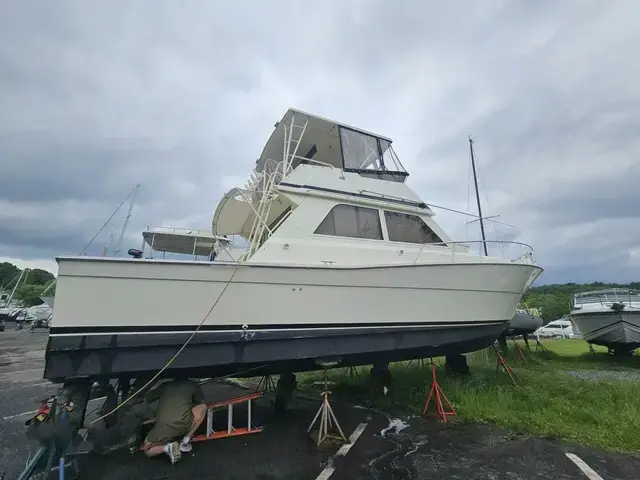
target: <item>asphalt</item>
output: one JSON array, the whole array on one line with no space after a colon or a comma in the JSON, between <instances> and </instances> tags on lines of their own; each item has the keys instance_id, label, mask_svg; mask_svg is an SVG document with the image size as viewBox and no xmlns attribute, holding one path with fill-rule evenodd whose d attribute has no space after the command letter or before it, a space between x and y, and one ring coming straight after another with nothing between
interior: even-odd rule
<instances>
[{"instance_id":1,"label":"asphalt","mask_svg":"<svg viewBox=\"0 0 640 480\"><path fill-rule=\"evenodd\" d=\"M332 407L347 437L359 428L361 434L346 453L340 442L328 441L318 448L306 430L320 404L319 393L304 392L296 397L285 414L275 415L270 396L257 401L253 412L254 424L264 425L264 432L200 443L175 466L171 466L165 457L146 459L144 455L123 449L104 455L91 454L82 457L83 478L102 480L117 478L122 480L187 479L252 479L265 480L330 478L334 480L375 479L385 480L414 479L504 479L515 480L542 479L584 480L589 478L566 454L576 455L603 480L640 478L640 461L636 458L568 444L546 438L535 438L506 431L490 425L445 424L420 418L394 418L384 413L333 400ZM29 454L24 436L24 423L37 408L41 399L57 392L58 387L42 379L47 331L32 333L15 331L10 326L0 337L0 480L17 478ZM226 385L209 384L204 388L207 397L215 401L246 393L247 389ZM241 426L246 416L241 409L235 409L236 426ZM216 414L216 424L226 425L226 413ZM90 404L91 411L100 404L99 400Z\"/></svg>"}]
</instances>

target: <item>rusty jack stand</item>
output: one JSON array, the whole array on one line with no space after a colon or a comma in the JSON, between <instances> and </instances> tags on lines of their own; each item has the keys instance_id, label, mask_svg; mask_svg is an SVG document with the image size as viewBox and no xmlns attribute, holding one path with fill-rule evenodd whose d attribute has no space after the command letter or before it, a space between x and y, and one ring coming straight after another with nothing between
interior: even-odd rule
<instances>
[{"instance_id":1,"label":"rusty jack stand","mask_svg":"<svg viewBox=\"0 0 640 480\"><path fill-rule=\"evenodd\" d=\"M437 381L436 370L436 366L431 358L432 382L428 397L423 410L422 415L425 415L428 409L430 403L433 397L437 416L438 415L444 423L446 422L447 416L455 416L456 414L455 410ZM446 411L443 403L442 398L444 398L450 410Z\"/></svg>"},{"instance_id":2,"label":"rusty jack stand","mask_svg":"<svg viewBox=\"0 0 640 480\"><path fill-rule=\"evenodd\" d=\"M515 373L511 368L506 362L504 358L499 352L497 348L493 345L493 349L497 356L496 371L496 376L498 372L501 365L507 374L508 374L511 380L515 386L519 386L517 380L519 380Z\"/></svg>"},{"instance_id":3,"label":"rusty jack stand","mask_svg":"<svg viewBox=\"0 0 640 480\"><path fill-rule=\"evenodd\" d=\"M311 423L307 429L307 433L311 432L312 429L317 420L320 419L320 424L318 430L317 445L320 445L329 435L329 431L335 425L340 435L340 438L346 442L348 442L341 428L329 403L328 396L331 392L327 388L327 368L324 369L325 377L324 381L325 383L325 388L321 395L323 399L322 403Z\"/></svg>"}]
</instances>

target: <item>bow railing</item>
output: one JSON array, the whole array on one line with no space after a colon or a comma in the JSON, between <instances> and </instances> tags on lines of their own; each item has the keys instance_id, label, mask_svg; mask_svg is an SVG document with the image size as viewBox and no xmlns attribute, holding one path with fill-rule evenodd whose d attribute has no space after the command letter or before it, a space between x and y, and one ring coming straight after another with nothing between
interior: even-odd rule
<instances>
[{"instance_id":1,"label":"bow railing","mask_svg":"<svg viewBox=\"0 0 640 480\"><path fill-rule=\"evenodd\" d=\"M456 262L456 255L465 255L467 259L469 255L473 255L475 262L493 262L497 258L501 258L516 263L535 265L533 246L521 242L498 240L476 240L466 241L454 241L422 244L413 262L417 263L426 248L429 254L437 253L439 255L450 257L452 262ZM487 256L470 251L472 246L477 246L479 251L484 247L485 244L489 253Z\"/></svg>"}]
</instances>

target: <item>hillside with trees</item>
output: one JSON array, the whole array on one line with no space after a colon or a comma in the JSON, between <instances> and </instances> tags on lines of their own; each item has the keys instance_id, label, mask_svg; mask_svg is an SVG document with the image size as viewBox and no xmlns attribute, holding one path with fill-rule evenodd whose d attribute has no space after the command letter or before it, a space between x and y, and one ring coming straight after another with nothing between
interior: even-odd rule
<instances>
[{"instance_id":1,"label":"hillside with trees","mask_svg":"<svg viewBox=\"0 0 640 480\"><path fill-rule=\"evenodd\" d=\"M48 290L46 295L53 295L55 292L55 286L50 285L55 281L55 276L51 273L45 270L39 269L28 269L20 279L22 270L12 263L4 262L0 264L0 290L9 293L13 290L19 279L20 281L18 287L15 292L14 298L21 301L27 306L39 305L43 302L39 298L47 288L51 286Z\"/></svg>"},{"instance_id":2,"label":"hillside with trees","mask_svg":"<svg viewBox=\"0 0 640 480\"><path fill-rule=\"evenodd\" d=\"M531 288L527 293L523 299L527 306L541 309L541 316L546 320L555 320L570 312L573 295L580 292L611 288L627 288L640 290L640 282L634 282L627 284L606 283L600 282L595 282L588 284L578 284L574 283L542 285Z\"/></svg>"}]
</instances>

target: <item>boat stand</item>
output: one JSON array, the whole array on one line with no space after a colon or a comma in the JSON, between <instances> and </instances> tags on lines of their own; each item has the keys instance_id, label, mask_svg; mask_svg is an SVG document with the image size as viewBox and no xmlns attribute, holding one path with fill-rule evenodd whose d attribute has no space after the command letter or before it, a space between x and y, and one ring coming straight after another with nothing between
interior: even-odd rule
<instances>
[{"instance_id":1,"label":"boat stand","mask_svg":"<svg viewBox=\"0 0 640 480\"><path fill-rule=\"evenodd\" d=\"M227 400L207 404L206 433L192 436L191 442L197 442L244 435L263 432L263 426L252 426L252 401L263 396L264 392L261 391L246 395L232 398ZM233 426L233 405L247 402L247 427L237 428ZM227 406L227 429L220 431L213 430L213 416L214 410ZM155 419L149 419L142 424L150 424L155 422ZM144 445L140 445L140 450L144 450Z\"/></svg>"},{"instance_id":2,"label":"boat stand","mask_svg":"<svg viewBox=\"0 0 640 480\"><path fill-rule=\"evenodd\" d=\"M496 371L496 376L498 372L501 365L504 370L508 375L515 386L519 386L517 380L519 380L515 373L507 363L494 344L493 349L497 356Z\"/></svg>"},{"instance_id":3,"label":"boat stand","mask_svg":"<svg viewBox=\"0 0 640 480\"><path fill-rule=\"evenodd\" d=\"M332 392L328 391L327 369L325 367L324 372L324 380L325 388L321 395L323 398L321 405L309 426L306 433L310 433L316 422L319 418L320 423L318 427L318 434L316 444L319 446L326 438L330 436L329 431L335 426L342 440L348 442L337 420L328 400L328 395Z\"/></svg>"},{"instance_id":4,"label":"boat stand","mask_svg":"<svg viewBox=\"0 0 640 480\"><path fill-rule=\"evenodd\" d=\"M260 380L254 392L260 392L258 391L267 392L276 391L276 385L271 375L264 375Z\"/></svg>"},{"instance_id":5,"label":"boat stand","mask_svg":"<svg viewBox=\"0 0 640 480\"><path fill-rule=\"evenodd\" d=\"M539 339L539 338L536 337L536 346L534 352L537 353L538 353L538 351L545 353L546 355L549 351L546 346L544 346Z\"/></svg>"},{"instance_id":6,"label":"boat stand","mask_svg":"<svg viewBox=\"0 0 640 480\"><path fill-rule=\"evenodd\" d=\"M432 399L434 400L436 415L440 417L443 422L447 422L447 416L455 416L456 413L451 403L437 381L436 366L431 360L432 384L423 410L422 415L425 416ZM449 409L450 410L445 410L443 400L442 402L443 397L447 404Z\"/></svg>"},{"instance_id":7,"label":"boat stand","mask_svg":"<svg viewBox=\"0 0 640 480\"><path fill-rule=\"evenodd\" d=\"M525 363L530 364L530 363L525 354L524 350L516 340L515 338L511 338L518 352L520 357Z\"/></svg>"},{"instance_id":8,"label":"boat stand","mask_svg":"<svg viewBox=\"0 0 640 480\"><path fill-rule=\"evenodd\" d=\"M357 369L354 366L350 365L346 367L346 372L352 380L355 377L359 376Z\"/></svg>"},{"instance_id":9,"label":"boat stand","mask_svg":"<svg viewBox=\"0 0 640 480\"><path fill-rule=\"evenodd\" d=\"M415 361L418 367L419 368L423 368L425 367L425 363L423 358L418 358L420 359L413 359L409 361L406 365L407 368L411 367Z\"/></svg>"}]
</instances>

